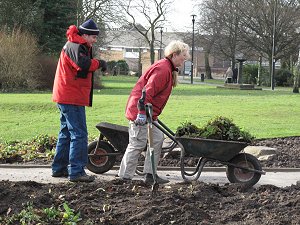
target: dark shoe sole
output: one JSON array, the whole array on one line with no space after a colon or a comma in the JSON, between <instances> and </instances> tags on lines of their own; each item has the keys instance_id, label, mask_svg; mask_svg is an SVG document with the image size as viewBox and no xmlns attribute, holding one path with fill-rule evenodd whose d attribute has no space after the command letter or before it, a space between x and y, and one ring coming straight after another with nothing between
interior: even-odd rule
<instances>
[{"instance_id":1,"label":"dark shoe sole","mask_svg":"<svg viewBox=\"0 0 300 225\"><path fill-rule=\"evenodd\" d=\"M54 178L58 177L59 179L59 177L63 178L67 178L68 177L68 173L66 172L59 172L57 173L52 173L52 177L56 177Z\"/></svg>"},{"instance_id":2,"label":"dark shoe sole","mask_svg":"<svg viewBox=\"0 0 300 225\"><path fill-rule=\"evenodd\" d=\"M158 184L166 184L170 182L169 180L163 180L159 179L155 182ZM150 185L154 184L154 180L145 180L144 183L148 185Z\"/></svg>"},{"instance_id":3,"label":"dark shoe sole","mask_svg":"<svg viewBox=\"0 0 300 225\"><path fill-rule=\"evenodd\" d=\"M93 176L84 175L82 176L77 177L69 180L72 182L84 182L89 183L94 181L95 179L95 177Z\"/></svg>"}]
</instances>

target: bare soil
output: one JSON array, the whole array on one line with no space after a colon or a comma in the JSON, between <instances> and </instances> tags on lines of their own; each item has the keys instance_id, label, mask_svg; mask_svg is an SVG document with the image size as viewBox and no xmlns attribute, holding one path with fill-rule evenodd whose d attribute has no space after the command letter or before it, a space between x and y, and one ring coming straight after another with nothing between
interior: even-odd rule
<instances>
[{"instance_id":1,"label":"bare soil","mask_svg":"<svg viewBox=\"0 0 300 225\"><path fill-rule=\"evenodd\" d=\"M53 207L63 210L62 206L65 201L76 213L80 212L81 221L77 224L128 224L132 225L139 224L184 224L188 225L197 224L256 224L280 224L284 225L291 224L300 224L300 183L285 188L281 188L266 184L256 188L246 188L239 184L233 184L229 183L223 186L215 184L204 183L200 181L188 183L179 183L172 185L159 186L158 191L152 196L151 186L145 186L142 181L123 182L117 179L109 182L97 182L86 184L75 183L55 184L42 184L34 182L18 182L0 181L0 224L21 224L20 219L12 219L12 214L18 214L22 209L26 208L26 204L31 203L36 212L40 217L40 224L63 224L60 217L49 221L41 209ZM279 152L278 157L266 163L262 163L263 167L300 167L300 137L289 137L264 140L257 140L254 145L264 145L277 148ZM176 165L175 159L171 160L169 165ZM39 224L35 222L24 224Z\"/></svg>"}]
</instances>

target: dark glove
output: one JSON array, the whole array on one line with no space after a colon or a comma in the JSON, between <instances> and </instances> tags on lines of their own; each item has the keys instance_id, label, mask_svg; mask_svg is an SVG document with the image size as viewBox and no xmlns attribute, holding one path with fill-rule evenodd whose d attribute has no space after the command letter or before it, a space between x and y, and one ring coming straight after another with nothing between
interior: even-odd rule
<instances>
[{"instance_id":1,"label":"dark glove","mask_svg":"<svg viewBox=\"0 0 300 225\"><path fill-rule=\"evenodd\" d=\"M106 61L102 60L98 60L99 62L99 68L101 68L101 71L104 72L107 70L107 65Z\"/></svg>"},{"instance_id":2,"label":"dark glove","mask_svg":"<svg viewBox=\"0 0 300 225\"><path fill-rule=\"evenodd\" d=\"M146 124L147 120L146 115L142 114L138 114L135 121L134 121L136 125L141 125L142 126Z\"/></svg>"}]
</instances>

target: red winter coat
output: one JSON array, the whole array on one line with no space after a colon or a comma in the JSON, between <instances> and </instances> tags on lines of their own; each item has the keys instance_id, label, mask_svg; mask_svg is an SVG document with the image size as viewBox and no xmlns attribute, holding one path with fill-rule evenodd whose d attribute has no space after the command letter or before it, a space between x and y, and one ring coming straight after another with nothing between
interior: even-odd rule
<instances>
[{"instance_id":1,"label":"red winter coat","mask_svg":"<svg viewBox=\"0 0 300 225\"><path fill-rule=\"evenodd\" d=\"M151 103L153 107L153 118L155 121L161 113L167 102L172 90L173 85L173 81L172 72L175 68L171 60L165 58L158 61L149 68L140 78L137 82L132 91L130 95L126 106L126 110L125 114L127 119L133 121L136 119L138 113L137 103L142 94L142 90L145 86L146 92L145 104Z\"/></svg>"},{"instance_id":2,"label":"red winter coat","mask_svg":"<svg viewBox=\"0 0 300 225\"><path fill-rule=\"evenodd\" d=\"M67 31L67 35L68 41L63 48L60 55L56 72L53 89L52 101L63 104L68 104L82 106L92 106L92 98L93 72L99 68L99 61L95 59L92 59L91 53L91 49L86 45L86 40L79 35L78 34L78 30L76 26L72 25Z\"/></svg>"}]
</instances>

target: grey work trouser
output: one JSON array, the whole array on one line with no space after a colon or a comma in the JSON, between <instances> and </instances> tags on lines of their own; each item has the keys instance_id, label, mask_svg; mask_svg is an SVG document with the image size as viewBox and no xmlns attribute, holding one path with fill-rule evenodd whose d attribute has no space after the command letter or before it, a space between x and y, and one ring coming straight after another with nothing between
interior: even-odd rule
<instances>
[{"instance_id":1,"label":"grey work trouser","mask_svg":"<svg viewBox=\"0 0 300 225\"><path fill-rule=\"evenodd\" d=\"M126 150L121 162L120 169L118 174L120 178L127 178L131 179L134 175L138 163L138 159L141 153L145 148L147 144L147 125L142 125L144 126L136 125L133 121L129 121L129 143ZM154 150L155 168L156 169L159 162L161 153L164 136L163 132L157 128L158 127L153 126L153 146ZM147 149L146 156L144 164L144 173L148 173L152 174L152 170L149 149Z\"/></svg>"}]
</instances>

